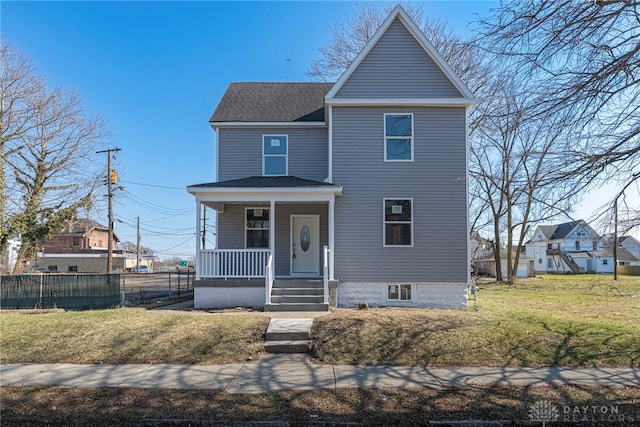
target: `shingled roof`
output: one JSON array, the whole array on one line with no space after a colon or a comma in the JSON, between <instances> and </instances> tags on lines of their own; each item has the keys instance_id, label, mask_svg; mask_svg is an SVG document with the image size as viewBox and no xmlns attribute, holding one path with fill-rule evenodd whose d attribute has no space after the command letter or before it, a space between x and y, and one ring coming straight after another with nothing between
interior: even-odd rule
<instances>
[{"instance_id":1,"label":"shingled roof","mask_svg":"<svg viewBox=\"0 0 640 427\"><path fill-rule=\"evenodd\" d=\"M251 82L237 82L230 84L210 119L210 123L224 122L325 122L324 97L334 83L299 83Z\"/></svg>"},{"instance_id":2,"label":"shingled roof","mask_svg":"<svg viewBox=\"0 0 640 427\"><path fill-rule=\"evenodd\" d=\"M320 186L339 187L339 185L322 182L304 179L293 176L253 176L251 177L218 182L192 185L188 187L208 187L231 188L264 188L299 187L315 187Z\"/></svg>"}]
</instances>

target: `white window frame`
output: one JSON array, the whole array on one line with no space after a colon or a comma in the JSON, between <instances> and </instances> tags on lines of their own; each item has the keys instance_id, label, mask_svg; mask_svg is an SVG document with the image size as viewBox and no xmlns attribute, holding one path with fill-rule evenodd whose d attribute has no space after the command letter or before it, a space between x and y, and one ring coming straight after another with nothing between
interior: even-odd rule
<instances>
[{"instance_id":1,"label":"white window frame","mask_svg":"<svg viewBox=\"0 0 640 427\"><path fill-rule=\"evenodd\" d=\"M271 249L270 244L265 248L254 248L256 247L249 248L247 244L247 230L269 230L272 225L272 221L270 209L267 205L264 207L245 207L245 214L243 219L244 225L244 233L243 237L244 243L244 249ZM251 228L247 226L247 216L249 210L265 210L269 212L269 228Z\"/></svg>"},{"instance_id":2,"label":"white window frame","mask_svg":"<svg viewBox=\"0 0 640 427\"><path fill-rule=\"evenodd\" d=\"M383 198L382 209L382 231L383 247L396 248L406 248L414 246L414 202L413 198L409 197L389 197ZM387 223L391 223L410 224L411 228L411 244L407 245L401 245L387 244L386 239L386 227ZM411 204L411 221L386 221L386 200L409 200Z\"/></svg>"},{"instance_id":3,"label":"white window frame","mask_svg":"<svg viewBox=\"0 0 640 427\"><path fill-rule=\"evenodd\" d=\"M383 137L384 151L384 162L414 162L414 137L415 133L414 128L414 117L413 113L402 113L398 112L396 113L384 113L383 115L384 139ZM411 137L399 136L393 136L389 137L387 136L386 121L387 116L411 116ZM410 139L411 143L411 155L410 159L388 159L387 154L387 139Z\"/></svg>"},{"instance_id":4,"label":"white window frame","mask_svg":"<svg viewBox=\"0 0 640 427\"><path fill-rule=\"evenodd\" d=\"M386 301L406 302L410 302L414 300L413 297L415 294L415 292L413 284L400 283L402 284L387 284ZM398 286L398 298L390 298L390 290L391 286ZM402 288L409 288L410 298L408 299L402 299Z\"/></svg>"},{"instance_id":5,"label":"white window frame","mask_svg":"<svg viewBox=\"0 0 640 427\"><path fill-rule=\"evenodd\" d=\"M262 176L288 176L288 134L263 134L261 141L262 163ZM269 154L265 154L265 138L269 138L269 137L273 138L278 137L285 137L286 151L285 155L279 154L275 155ZM284 175L278 174L266 174L265 170L266 157L285 157L285 171Z\"/></svg>"}]
</instances>

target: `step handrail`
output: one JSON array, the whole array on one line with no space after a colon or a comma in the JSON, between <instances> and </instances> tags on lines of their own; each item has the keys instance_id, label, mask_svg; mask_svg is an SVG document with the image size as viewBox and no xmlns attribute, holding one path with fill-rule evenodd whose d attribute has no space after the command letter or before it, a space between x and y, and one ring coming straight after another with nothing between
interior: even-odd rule
<instances>
[{"instance_id":1,"label":"step handrail","mask_svg":"<svg viewBox=\"0 0 640 427\"><path fill-rule=\"evenodd\" d=\"M328 285L330 276L329 267L329 256L330 250L326 244L323 248L323 258L324 262L323 269L323 289L324 303L327 304L329 303L329 297L328 293L329 293Z\"/></svg>"},{"instance_id":2,"label":"step handrail","mask_svg":"<svg viewBox=\"0 0 640 427\"><path fill-rule=\"evenodd\" d=\"M265 305L271 305L271 295L273 283L273 258L272 254L269 254L267 264L265 268Z\"/></svg>"}]
</instances>

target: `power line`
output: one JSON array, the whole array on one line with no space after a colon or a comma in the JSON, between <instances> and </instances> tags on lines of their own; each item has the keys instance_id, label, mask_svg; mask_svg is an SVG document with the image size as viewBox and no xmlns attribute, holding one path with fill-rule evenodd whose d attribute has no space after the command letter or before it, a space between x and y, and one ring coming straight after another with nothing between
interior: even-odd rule
<instances>
[{"instance_id":1,"label":"power line","mask_svg":"<svg viewBox=\"0 0 640 427\"><path fill-rule=\"evenodd\" d=\"M186 187L177 187L167 186L148 184L140 183L136 182L126 181L121 181L121 182L129 184L138 185L142 186L159 188L168 189L172 189L177 190L186 191Z\"/></svg>"}]
</instances>

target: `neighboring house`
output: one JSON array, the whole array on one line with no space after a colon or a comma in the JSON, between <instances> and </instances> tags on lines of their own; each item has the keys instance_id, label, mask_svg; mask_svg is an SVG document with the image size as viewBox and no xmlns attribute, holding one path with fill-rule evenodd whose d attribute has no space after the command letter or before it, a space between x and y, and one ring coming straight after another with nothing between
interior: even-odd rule
<instances>
[{"instance_id":1,"label":"neighboring house","mask_svg":"<svg viewBox=\"0 0 640 427\"><path fill-rule=\"evenodd\" d=\"M7 244L4 251L1 255L0 260L0 274L10 274L15 266L17 259L18 252L20 248L21 244L21 238L19 234L15 233L10 235L7 241Z\"/></svg>"},{"instance_id":2,"label":"neighboring house","mask_svg":"<svg viewBox=\"0 0 640 427\"><path fill-rule=\"evenodd\" d=\"M496 273L497 271L495 259L493 251L490 251L485 257L477 259L473 261L474 269L479 275L484 275L492 277L497 277ZM516 278L521 278L534 277L535 273L534 268L534 259L521 252L516 272ZM502 277L506 280L508 276L508 262L505 248L501 253L501 263ZM516 253L514 249L512 252L512 263L515 259Z\"/></svg>"},{"instance_id":3,"label":"neighboring house","mask_svg":"<svg viewBox=\"0 0 640 427\"><path fill-rule=\"evenodd\" d=\"M350 307L366 301L370 305L466 308L470 266L467 197L467 109L472 103L472 95L401 7L397 7L336 83L231 83L209 121L217 134L217 181L187 187L197 203L197 236L202 230L202 206L216 210L217 247L213 249L197 248L194 307L263 306L268 310L328 309L329 303Z\"/></svg>"},{"instance_id":4,"label":"neighboring house","mask_svg":"<svg viewBox=\"0 0 640 427\"><path fill-rule=\"evenodd\" d=\"M51 238L44 240L36 261L36 266L47 267L51 272L66 273L102 273L107 269L108 242L109 228L89 219L76 219L67 221L63 227L58 233L54 233ZM125 272L136 266L136 254L120 250L113 250L112 264L114 272ZM141 255L140 264L147 266L151 271L153 267L153 256ZM114 249L119 240L118 237L114 234Z\"/></svg>"},{"instance_id":5,"label":"neighboring house","mask_svg":"<svg viewBox=\"0 0 640 427\"><path fill-rule=\"evenodd\" d=\"M619 266L640 266L640 258L634 252L640 251L640 244L633 236L622 236L618 238L617 262ZM613 251L613 236L609 236L602 242L603 251L605 251L610 259L611 265L613 265L614 256ZM613 272L613 268L611 268L611 272Z\"/></svg>"},{"instance_id":6,"label":"neighboring house","mask_svg":"<svg viewBox=\"0 0 640 427\"><path fill-rule=\"evenodd\" d=\"M531 239L526 244L526 254L534 259L535 271L539 273L580 273L593 271L591 252L599 250L600 235L583 220L579 220L555 225L541 225L536 228Z\"/></svg>"},{"instance_id":7,"label":"neighboring house","mask_svg":"<svg viewBox=\"0 0 640 427\"><path fill-rule=\"evenodd\" d=\"M555 225L541 225L536 228L531 239L525 246L526 254L533 259L536 273L608 273L613 272L613 258L610 259L602 244L601 236L583 220L579 220Z\"/></svg>"},{"instance_id":8,"label":"neighboring house","mask_svg":"<svg viewBox=\"0 0 640 427\"><path fill-rule=\"evenodd\" d=\"M635 237L631 236L623 236L619 238L619 248L624 248L634 259L625 255L626 258L628 258L628 265L635 266L640 266L640 242ZM623 262L626 260L619 256L619 260ZM627 265L626 263L620 265Z\"/></svg>"},{"instance_id":9,"label":"neighboring house","mask_svg":"<svg viewBox=\"0 0 640 427\"><path fill-rule=\"evenodd\" d=\"M109 229L93 220L87 219L75 219L67 221L62 230L53 234L51 238L44 240L45 253L85 253L89 250L93 251L98 250L107 250L108 244ZM114 232L114 248L119 240Z\"/></svg>"}]
</instances>

